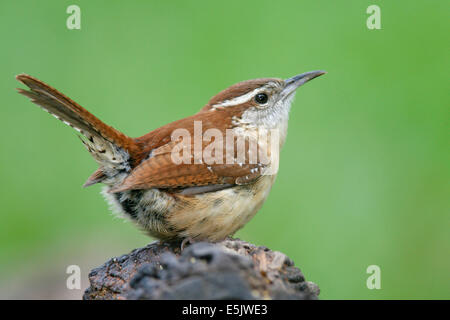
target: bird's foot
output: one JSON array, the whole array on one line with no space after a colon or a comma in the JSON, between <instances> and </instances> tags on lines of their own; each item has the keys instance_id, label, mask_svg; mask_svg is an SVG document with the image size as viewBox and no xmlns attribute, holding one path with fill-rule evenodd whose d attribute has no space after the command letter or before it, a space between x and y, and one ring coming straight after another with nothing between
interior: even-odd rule
<instances>
[{"instance_id":1,"label":"bird's foot","mask_svg":"<svg viewBox=\"0 0 450 320\"><path fill-rule=\"evenodd\" d=\"M184 250L186 246L190 245L196 242L193 238L189 237L187 237L182 240L180 248L182 252Z\"/></svg>"}]
</instances>

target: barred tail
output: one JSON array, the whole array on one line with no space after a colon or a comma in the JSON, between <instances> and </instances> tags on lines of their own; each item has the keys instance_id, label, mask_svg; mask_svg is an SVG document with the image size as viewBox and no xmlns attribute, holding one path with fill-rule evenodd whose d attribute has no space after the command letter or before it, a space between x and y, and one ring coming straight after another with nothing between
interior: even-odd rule
<instances>
[{"instance_id":1,"label":"barred tail","mask_svg":"<svg viewBox=\"0 0 450 320\"><path fill-rule=\"evenodd\" d=\"M16 79L26 85L30 90L17 89L19 93L30 98L32 102L36 104L66 124L70 126L79 132L85 137L82 141L96 161L99 163L100 167L88 180L85 185L86 186L101 182L105 177L113 175L120 170L129 170L130 166L130 159L138 150L134 140L112 127L107 125L85 109L55 89L35 78L25 74L19 74Z\"/></svg>"}]
</instances>

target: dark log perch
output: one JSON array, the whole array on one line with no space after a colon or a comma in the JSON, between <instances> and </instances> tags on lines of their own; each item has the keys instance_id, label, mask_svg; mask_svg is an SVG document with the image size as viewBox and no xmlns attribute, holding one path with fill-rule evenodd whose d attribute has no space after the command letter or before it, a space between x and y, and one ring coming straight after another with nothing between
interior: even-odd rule
<instances>
[{"instance_id":1,"label":"dark log perch","mask_svg":"<svg viewBox=\"0 0 450 320\"><path fill-rule=\"evenodd\" d=\"M295 267L293 261L281 252L272 251L265 247L258 247L246 242L236 239L228 239L219 243L214 244L202 242L193 244L187 247L181 252L179 244L174 244L154 242L143 248L135 249L130 253L117 258L111 259L101 266L91 271L89 275L90 286L84 293L83 299L317 299L320 290L316 284L306 281L301 271Z\"/></svg>"}]
</instances>

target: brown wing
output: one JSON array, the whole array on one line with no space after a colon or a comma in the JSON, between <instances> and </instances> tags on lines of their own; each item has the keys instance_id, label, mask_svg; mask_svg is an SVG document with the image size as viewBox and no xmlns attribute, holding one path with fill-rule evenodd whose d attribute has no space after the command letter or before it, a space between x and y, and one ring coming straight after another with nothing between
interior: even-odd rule
<instances>
[{"instance_id":1,"label":"brown wing","mask_svg":"<svg viewBox=\"0 0 450 320\"><path fill-rule=\"evenodd\" d=\"M120 186L112 189L111 192L118 192L128 190L135 190L153 188L162 188L170 189L212 185L240 185L249 183L260 177L263 166L256 164L213 164L209 165L204 163L200 164L188 163L190 164L177 164L173 161L171 153L161 153L146 160L133 170Z\"/></svg>"},{"instance_id":2,"label":"brown wing","mask_svg":"<svg viewBox=\"0 0 450 320\"><path fill-rule=\"evenodd\" d=\"M198 186L219 185L240 185L249 183L260 177L265 166L259 162L250 159L249 144L244 144L243 157L238 157L236 141L233 142L233 148L228 148L223 143L223 149L220 153L216 154L217 148L212 152L208 148L214 140L208 141L202 143L201 163L195 163L195 151L194 142L190 141L184 145L179 140L170 142L152 150L148 159L145 160L135 168L131 172L122 184L112 189L111 192L116 192L128 190L133 190L153 188L162 188L171 189L186 188ZM185 149L188 156L184 158Z\"/></svg>"}]
</instances>

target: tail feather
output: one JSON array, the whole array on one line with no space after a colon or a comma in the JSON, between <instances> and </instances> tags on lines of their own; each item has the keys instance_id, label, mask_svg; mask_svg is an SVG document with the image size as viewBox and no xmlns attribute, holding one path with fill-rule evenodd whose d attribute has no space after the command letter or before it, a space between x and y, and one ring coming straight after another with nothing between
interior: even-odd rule
<instances>
[{"instance_id":1,"label":"tail feather","mask_svg":"<svg viewBox=\"0 0 450 320\"><path fill-rule=\"evenodd\" d=\"M106 174L103 172L102 168L99 168L90 176L84 184L83 187L87 187L103 181L103 180L107 178Z\"/></svg>"},{"instance_id":2,"label":"tail feather","mask_svg":"<svg viewBox=\"0 0 450 320\"><path fill-rule=\"evenodd\" d=\"M104 176L109 176L120 170L129 170L129 163L132 156L138 152L137 146L132 138L125 135L112 127L107 125L85 109L55 89L35 78L25 74L20 74L15 78L30 88L30 90L17 89L19 93L30 98L32 102L40 106L40 107L79 132L86 138L81 140L101 167L91 176L86 185L94 184L101 181Z\"/></svg>"}]
</instances>

